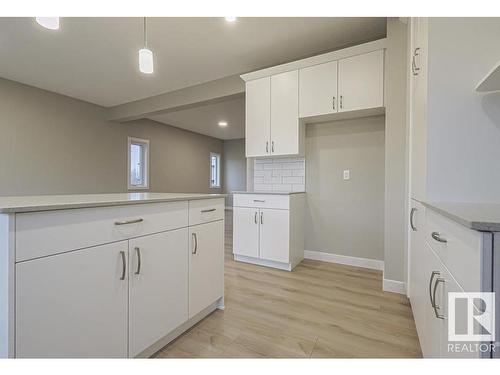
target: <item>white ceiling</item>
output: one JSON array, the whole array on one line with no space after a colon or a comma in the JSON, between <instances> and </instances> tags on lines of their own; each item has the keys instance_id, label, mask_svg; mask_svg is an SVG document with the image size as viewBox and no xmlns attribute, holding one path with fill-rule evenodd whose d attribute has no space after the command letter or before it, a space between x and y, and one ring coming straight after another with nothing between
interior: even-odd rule
<instances>
[{"instance_id":1,"label":"white ceiling","mask_svg":"<svg viewBox=\"0 0 500 375\"><path fill-rule=\"evenodd\" d=\"M34 22L34 18L0 18L0 77L6 78L104 106L113 106L224 77L286 62L358 42L384 37L386 28L386 18L240 18L234 23L228 23L222 18L152 18L148 20L148 44L155 54L155 73L150 76L139 73L137 52L142 46L142 18L61 18L61 30L55 31L46 30ZM190 117L202 116L182 111L177 119L181 122L190 123ZM216 118L213 108L207 110L211 117Z\"/></svg>"},{"instance_id":2,"label":"white ceiling","mask_svg":"<svg viewBox=\"0 0 500 375\"><path fill-rule=\"evenodd\" d=\"M232 139L244 138L245 132L245 98L243 96L238 98L222 102L210 104L194 108L149 117L150 119L202 134L225 140ZM225 121L228 123L227 127L219 127L218 121Z\"/></svg>"}]
</instances>

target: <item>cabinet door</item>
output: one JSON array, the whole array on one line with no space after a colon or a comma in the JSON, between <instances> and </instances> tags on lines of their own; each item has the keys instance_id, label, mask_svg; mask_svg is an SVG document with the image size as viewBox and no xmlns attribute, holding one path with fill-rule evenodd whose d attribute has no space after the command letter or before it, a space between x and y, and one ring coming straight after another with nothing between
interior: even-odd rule
<instances>
[{"instance_id":1,"label":"cabinet door","mask_svg":"<svg viewBox=\"0 0 500 375\"><path fill-rule=\"evenodd\" d=\"M296 70L275 75L271 77L271 155L290 155L299 154L299 134L300 130L298 112L298 71Z\"/></svg>"},{"instance_id":2,"label":"cabinet door","mask_svg":"<svg viewBox=\"0 0 500 375\"><path fill-rule=\"evenodd\" d=\"M253 208L233 207L233 253L237 255L247 256L257 258L259 257L259 209Z\"/></svg>"},{"instance_id":3,"label":"cabinet door","mask_svg":"<svg viewBox=\"0 0 500 375\"><path fill-rule=\"evenodd\" d=\"M188 319L188 228L175 230L129 240L129 284L129 356L134 357L182 324Z\"/></svg>"},{"instance_id":4,"label":"cabinet door","mask_svg":"<svg viewBox=\"0 0 500 375\"><path fill-rule=\"evenodd\" d=\"M223 220L194 226L189 229L190 234L189 277L189 318L191 318L218 299L223 296L224 260L224 235Z\"/></svg>"},{"instance_id":5,"label":"cabinet door","mask_svg":"<svg viewBox=\"0 0 500 375\"><path fill-rule=\"evenodd\" d=\"M260 258L262 259L285 263L289 263L289 216L290 212L287 210L261 209L260 214Z\"/></svg>"},{"instance_id":6,"label":"cabinet door","mask_svg":"<svg viewBox=\"0 0 500 375\"><path fill-rule=\"evenodd\" d=\"M271 101L270 76L246 82L246 131L245 135L246 143L246 157L252 157L265 156L270 154L270 125Z\"/></svg>"},{"instance_id":7,"label":"cabinet door","mask_svg":"<svg viewBox=\"0 0 500 375\"><path fill-rule=\"evenodd\" d=\"M128 276L126 271L128 247L128 241L124 241L23 262L16 264L16 357L48 357L52 358L75 357L127 357L127 310Z\"/></svg>"},{"instance_id":8,"label":"cabinet door","mask_svg":"<svg viewBox=\"0 0 500 375\"><path fill-rule=\"evenodd\" d=\"M301 118L305 117L336 113L338 109L337 86L337 61L330 62L300 69L299 74L299 112Z\"/></svg>"},{"instance_id":9,"label":"cabinet door","mask_svg":"<svg viewBox=\"0 0 500 375\"><path fill-rule=\"evenodd\" d=\"M411 199L410 224L409 232L410 242L409 254L410 258L409 285L409 292L412 310L417 330L420 340L423 340L425 327L425 311L424 306L429 303L427 279L427 273L424 273L426 265L426 256L428 253L425 248L425 230L424 226L425 220L425 215L424 206Z\"/></svg>"},{"instance_id":10,"label":"cabinet door","mask_svg":"<svg viewBox=\"0 0 500 375\"><path fill-rule=\"evenodd\" d=\"M439 314L442 314L443 288L443 284L441 281L443 277L443 265L437 256L426 243L424 247L423 267L424 283L427 294L423 305L424 325L423 336L420 341L424 357L440 357L441 353L441 336L442 326L444 321L436 316L436 312L433 303L436 305L436 309Z\"/></svg>"},{"instance_id":11,"label":"cabinet door","mask_svg":"<svg viewBox=\"0 0 500 375\"><path fill-rule=\"evenodd\" d=\"M339 112L343 112L364 109L382 107L384 106L384 54L383 50L376 51L340 60L338 64L338 84L339 106Z\"/></svg>"},{"instance_id":12,"label":"cabinet door","mask_svg":"<svg viewBox=\"0 0 500 375\"><path fill-rule=\"evenodd\" d=\"M411 76L410 83L410 182L410 191L411 197L421 200L426 200L427 168L427 65L426 61L427 47L427 23L426 19L420 18L411 18L411 31L410 72Z\"/></svg>"}]
</instances>

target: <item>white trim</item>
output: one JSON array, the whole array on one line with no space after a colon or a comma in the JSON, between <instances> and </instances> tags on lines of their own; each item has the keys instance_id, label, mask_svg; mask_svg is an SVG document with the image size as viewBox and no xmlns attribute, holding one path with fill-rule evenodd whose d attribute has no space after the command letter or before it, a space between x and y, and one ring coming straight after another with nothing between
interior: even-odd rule
<instances>
[{"instance_id":1,"label":"white trim","mask_svg":"<svg viewBox=\"0 0 500 375\"><path fill-rule=\"evenodd\" d=\"M252 257L235 254L234 255L234 260L240 262L249 263L257 265L262 266L279 269L287 271L291 271L293 268L291 263L285 263L268 260L255 258Z\"/></svg>"},{"instance_id":2,"label":"white trim","mask_svg":"<svg viewBox=\"0 0 500 375\"><path fill-rule=\"evenodd\" d=\"M383 291L390 292L398 293L401 294L406 295L406 283L399 281L387 279L383 278Z\"/></svg>"},{"instance_id":3,"label":"white trim","mask_svg":"<svg viewBox=\"0 0 500 375\"><path fill-rule=\"evenodd\" d=\"M127 184L128 190L149 190L149 169L150 141L146 139L142 139L128 136L127 145L127 174L126 172L127 180ZM133 185L130 184L130 162L131 164L130 156L131 144L140 144L145 146L144 151L144 164L145 162L144 171L144 184L139 186Z\"/></svg>"},{"instance_id":4,"label":"white trim","mask_svg":"<svg viewBox=\"0 0 500 375\"><path fill-rule=\"evenodd\" d=\"M348 256L329 253L317 251L304 250L304 258L309 259L341 264L346 265L359 267L378 270L384 270L384 261L372 259Z\"/></svg>"},{"instance_id":5,"label":"white trim","mask_svg":"<svg viewBox=\"0 0 500 375\"><path fill-rule=\"evenodd\" d=\"M222 177L221 168L221 153L215 152L210 152L209 161L209 188L214 189L220 189L221 187L221 181ZM212 176L212 157L215 157L213 156L217 157L217 174L218 184L214 185L213 183Z\"/></svg>"},{"instance_id":6,"label":"white trim","mask_svg":"<svg viewBox=\"0 0 500 375\"><path fill-rule=\"evenodd\" d=\"M326 53L303 59L275 66L240 75L241 79L245 81L245 82L260 78L266 77L285 72L299 69L324 63L370 52L377 50L384 49L387 47L387 38L383 38L371 42L365 43L350 47L341 49Z\"/></svg>"}]
</instances>

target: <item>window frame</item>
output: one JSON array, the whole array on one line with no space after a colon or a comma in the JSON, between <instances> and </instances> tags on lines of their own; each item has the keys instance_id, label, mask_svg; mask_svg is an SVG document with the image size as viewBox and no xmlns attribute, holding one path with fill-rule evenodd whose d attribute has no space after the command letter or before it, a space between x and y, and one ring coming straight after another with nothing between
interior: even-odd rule
<instances>
[{"instance_id":1,"label":"window frame","mask_svg":"<svg viewBox=\"0 0 500 375\"><path fill-rule=\"evenodd\" d=\"M209 187L212 189L220 189L221 187L221 154L216 152L210 152L209 163ZM217 166L218 178L217 180L218 184L214 185L212 182L212 159L215 155L217 158Z\"/></svg>"},{"instance_id":2,"label":"window frame","mask_svg":"<svg viewBox=\"0 0 500 375\"><path fill-rule=\"evenodd\" d=\"M149 166L150 142L148 139L144 139L128 136L127 157L127 184L128 190L145 190L149 189ZM143 148L143 172L144 176L143 181L144 183L140 185L131 185L131 145L141 145Z\"/></svg>"}]
</instances>

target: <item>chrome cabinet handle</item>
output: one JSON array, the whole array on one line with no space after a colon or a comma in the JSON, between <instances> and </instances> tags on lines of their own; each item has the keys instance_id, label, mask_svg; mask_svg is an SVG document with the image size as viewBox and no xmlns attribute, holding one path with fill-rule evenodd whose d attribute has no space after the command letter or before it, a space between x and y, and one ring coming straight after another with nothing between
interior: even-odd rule
<instances>
[{"instance_id":1,"label":"chrome cabinet handle","mask_svg":"<svg viewBox=\"0 0 500 375\"><path fill-rule=\"evenodd\" d=\"M258 212L256 211L254 216L254 220L255 224L258 224L257 218Z\"/></svg>"},{"instance_id":2,"label":"chrome cabinet handle","mask_svg":"<svg viewBox=\"0 0 500 375\"><path fill-rule=\"evenodd\" d=\"M415 48L412 59L412 72L415 76L419 74L420 69L416 64L416 57L419 56L419 52L420 48L416 47L418 48Z\"/></svg>"},{"instance_id":3,"label":"chrome cabinet handle","mask_svg":"<svg viewBox=\"0 0 500 375\"><path fill-rule=\"evenodd\" d=\"M120 251L120 253L122 261L122 274L120 278L120 280L125 280L126 272L126 260L125 251Z\"/></svg>"},{"instance_id":4,"label":"chrome cabinet handle","mask_svg":"<svg viewBox=\"0 0 500 375\"><path fill-rule=\"evenodd\" d=\"M141 270L141 252L139 247L136 247L134 248L137 254L138 261L137 268L136 272L133 274L138 275L139 275Z\"/></svg>"},{"instance_id":5,"label":"chrome cabinet handle","mask_svg":"<svg viewBox=\"0 0 500 375\"><path fill-rule=\"evenodd\" d=\"M116 221L114 224L118 226L121 225L133 224L136 223L143 222L143 219L141 218L139 218L137 219L130 220Z\"/></svg>"},{"instance_id":6,"label":"chrome cabinet handle","mask_svg":"<svg viewBox=\"0 0 500 375\"><path fill-rule=\"evenodd\" d=\"M417 229L414 225L413 219L414 215L414 214L417 210L417 208L413 208L411 209L410 218L410 224L411 228L413 231L417 231Z\"/></svg>"},{"instance_id":7,"label":"chrome cabinet handle","mask_svg":"<svg viewBox=\"0 0 500 375\"><path fill-rule=\"evenodd\" d=\"M260 223L263 224L263 212L261 212L260 215Z\"/></svg>"},{"instance_id":8,"label":"chrome cabinet handle","mask_svg":"<svg viewBox=\"0 0 500 375\"><path fill-rule=\"evenodd\" d=\"M254 199L253 201L257 203L265 203L265 200L260 200Z\"/></svg>"},{"instance_id":9,"label":"chrome cabinet handle","mask_svg":"<svg viewBox=\"0 0 500 375\"><path fill-rule=\"evenodd\" d=\"M433 307L435 314L436 318L441 319L445 319L445 317L443 314L439 314L438 310L442 309L436 304L436 295L437 287L439 283L445 283L445 280L442 278L437 278L435 284L434 283L433 296L433 300L434 302Z\"/></svg>"},{"instance_id":10,"label":"chrome cabinet handle","mask_svg":"<svg viewBox=\"0 0 500 375\"><path fill-rule=\"evenodd\" d=\"M437 241L443 243L447 243L447 239L441 237L439 232L432 232L431 235L432 238Z\"/></svg>"},{"instance_id":11,"label":"chrome cabinet handle","mask_svg":"<svg viewBox=\"0 0 500 375\"><path fill-rule=\"evenodd\" d=\"M266 153L269 153L269 143L267 140L266 145Z\"/></svg>"},{"instance_id":12,"label":"chrome cabinet handle","mask_svg":"<svg viewBox=\"0 0 500 375\"><path fill-rule=\"evenodd\" d=\"M213 209L209 209L201 210L201 213L205 213L212 212L216 211L216 208L211 208Z\"/></svg>"},{"instance_id":13,"label":"chrome cabinet handle","mask_svg":"<svg viewBox=\"0 0 500 375\"><path fill-rule=\"evenodd\" d=\"M437 271L433 271L431 274L430 280L429 283L429 294L431 305L434 309L434 302L432 294L432 283L435 276L441 274Z\"/></svg>"},{"instance_id":14,"label":"chrome cabinet handle","mask_svg":"<svg viewBox=\"0 0 500 375\"><path fill-rule=\"evenodd\" d=\"M340 109L343 109L343 95L340 95Z\"/></svg>"},{"instance_id":15,"label":"chrome cabinet handle","mask_svg":"<svg viewBox=\"0 0 500 375\"><path fill-rule=\"evenodd\" d=\"M332 109L335 110L335 96L333 96L332 105Z\"/></svg>"},{"instance_id":16,"label":"chrome cabinet handle","mask_svg":"<svg viewBox=\"0 0 500 375\"><path fill-rule=\"evenodd\" d=\"M274 141L272 141L271 144L271 150L273 154L274 152Z\"/></svg>"},{"instance_id":17,"label":"chrome cabinet handle","mask_svg":"<svg viewBox=\"0 0 500 375\"><path fill-rule=\"evenodd\" d=\"M192 233L192 235L194 243L194 249L192 250L192 254L196 254L197 252L197 235L196 233Z\"/></svg>"}]
</instances>

